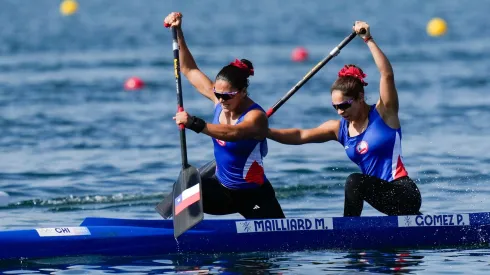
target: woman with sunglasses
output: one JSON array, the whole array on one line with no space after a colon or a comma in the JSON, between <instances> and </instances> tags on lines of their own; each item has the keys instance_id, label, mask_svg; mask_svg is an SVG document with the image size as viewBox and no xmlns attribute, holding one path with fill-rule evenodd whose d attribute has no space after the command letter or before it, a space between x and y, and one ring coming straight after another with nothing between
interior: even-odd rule
<instances>
[{"instance_id":1,"label":"woman with sunglasses","mask_svg":"<svg viewBox=\"0 0 490 275\"><path fill-rule=\"evenodd\" d=\"M213 82L198 68L193 57L186 44L181 27L182 17L180 13L173 12L165 18L165 23L177 29L178 37L181 71L193 86L204 96L214 102L214 118L212 123L207 123L203 120L184 111L178 112L174 118L177 124L181 124L197 133L204 133L213 139L216 170L214 175L202 178L202 190L204 213L219 215L238 213L248 219L253 218L285 218L283 211L275 196L275 191L265 175L263 165L263 158L267 153L267 144L268 120L264 110L248 96L249 76L255 75L252 63L246 59L236 60L221 69Z\"/></svg>"},{"instance_id":2,"label":"woman with sunglasses","mask_svg":"<svg viewBox=\"0 0 490 275\"><path fill-rule=\"evenodd\" d=\"M395 86L393 69L389 61L372 38L368 23L357 21L353 28L365 42L370 50L381 76L380 81L380 97L376 104L368 105L365 100L364 86L368 84L363 80L366 76L361 69L353 65L347 65L341 69L336 80L331 87L331 95L333 107L341 117L340 120L330 120L313 129L270 129L267 137L284 144L294 144L317 143L335 140L342 144L349 158L358 165L362 173L353 173L347 177L345 187L344 216L361 216L364 200L382 213L389 215L418 215L421 204L421 195L414 181L409 177L404 165L402 157L401 142L402 133L398 113L399 105L397 91ZM359 34L362 27L367 31L363 34Z\"/></svg>"}]
</instances>

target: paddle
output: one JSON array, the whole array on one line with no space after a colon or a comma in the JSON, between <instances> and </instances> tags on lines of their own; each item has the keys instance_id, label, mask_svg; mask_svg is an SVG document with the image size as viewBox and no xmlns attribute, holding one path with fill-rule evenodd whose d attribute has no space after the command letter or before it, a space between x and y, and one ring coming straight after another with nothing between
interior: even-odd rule
<instances>
[{"instance_id":1,"label":"paddle","mask_svg":"<svg viewBox=\"0 0 490 275\"><path fill-rule=\"evenodd\" d=\"M329 55L312 68L307 74L272 107L267 110L267 116L269 117L275 113L289 98L293 95L327 63L340 52L340 50L356 37L356 33L354 31L348 36L338 45L329 53ZM172 200L173 196L169 194L156 206L155 210L165 219L171 218L172 213ZM199 170L201 177L205 177L213 175L216 167L214 160L207 163L202 167ZM361 34L365 32L365 30L361 30Z\"/></svg>"},{"instance_id":2,"label":"paddle","mask_svg":"<svg viewBox=\"0 0 490 275\"><path fill-rule=\"evenodd\" d=\"M187 153L185 131L185 126L182 124L179 125L182 164L182 169L176 182L174 183L172 195L173 207L173 213L174 237L177 238L183 233L202 220L204 216L203 211L203 205L201 197L201 177L197 169L189 164L187 158ZM178 110L180 112L184 111L182 93L180 69L179 50L177 32L176 28L172 28L173 40L174 68L177 94Z\"/></svg>"}]
</instances>

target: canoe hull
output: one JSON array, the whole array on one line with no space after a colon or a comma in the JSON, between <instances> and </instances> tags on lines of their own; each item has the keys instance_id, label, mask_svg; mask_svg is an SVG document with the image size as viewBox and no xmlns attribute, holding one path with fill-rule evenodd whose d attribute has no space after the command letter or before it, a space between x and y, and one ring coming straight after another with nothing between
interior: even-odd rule
<instances>
[{"instance_id":1,"label":"canoe hull","mask_svg":"<svg viewBox=\"0 0 490 275\"><path fill-rule=\"evenodd\" d=\"M490 213L432 215L397 217L320 218L294 218L271 220L205 220L184 234L176 241L173 236L172 220L141 220L94 218L86 218L80 226L0 231L0 259L55 257L83 255L128 256L164 255L184 253L228 253L313 250L325 249L330 250L354 250L417 249L479 247L490 243Z\"/></svg>"}]
</instances>

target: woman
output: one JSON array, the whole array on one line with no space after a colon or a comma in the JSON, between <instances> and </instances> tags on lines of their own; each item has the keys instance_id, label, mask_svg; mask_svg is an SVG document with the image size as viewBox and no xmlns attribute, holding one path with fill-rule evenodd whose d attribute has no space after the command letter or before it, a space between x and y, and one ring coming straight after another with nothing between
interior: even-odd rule
<instances>
[{"instance_id":1,"label":"woman","mask_svg":"<svg viewBox=\"0 0 490 275\"><path fill-rule=\"evenodd\" d=\"M340 116L341 120L330 120L313 129L269 129L268 138L286 144L300 144L326 142L334 139L343 145L349 158L358 165L362 173L353 173L346 179L345 193L344 216L360 216L363 208L363 201L367 202L377 210L388 215L414 215L420 213L421 199L420 193L415 183L410 179L402 161L401 146L401 128L398 113L399 105L397 91L395 87L393 70L389 61L372 38L368 24L357 20L353 28L368 46L381 75L380 84L380 97L375 105L369 105L365 102L364 87L368 84L363 80L366 76L361 69L353 65L347 65L339 71L338 77L331 88L332 105ZM361 29L367 30L364 34L360 34Z\"/></svg>"},{"instance_id":2,"label":"woman","mask_svg":"<svg viewBox=\"0 0 490 275\"><path fill-rule=\"evenodd\" d=\"M192 116L186 112L178 112L174 118L177 124L184 124L186 128L212 137L216 162L216 169L215 176L202 178L202 193L205 213L218 215L238 213L248 219L253 218L285 218L284 214L277 200L272 186L265 175L262 160L267 153L267 144L266 137L268 130L268 120L264 110L248 96L249 76L253 75L254 71L252 63L246 59L236 60L228 65L224 66L216 76L214 83L198 68L186 44L181 27L182 17L180 13L173 12L165 18L165 23L177 29L180 51L180 67L183 74L200 93L215 103L213 123L207 123L198 117Z\"/></svg>"}]
</instances>

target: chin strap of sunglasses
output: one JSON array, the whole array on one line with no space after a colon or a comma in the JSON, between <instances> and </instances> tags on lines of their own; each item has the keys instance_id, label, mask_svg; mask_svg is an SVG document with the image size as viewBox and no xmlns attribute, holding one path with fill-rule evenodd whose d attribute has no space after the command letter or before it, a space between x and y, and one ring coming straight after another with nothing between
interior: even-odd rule
<instances>
[{"instance_id":1,"label":"chin strap of sunglasses","mask_svg":"<svg viewBox=\"0 0 490 275\"><path fill-rule=\"evenodd\" d=\"M204 129L206 126L206 122L202 119L198 117L194 116L190 116L188 119L189 125L185 127L197 133L201 133Z\"/></svg>"}]
</instances>

